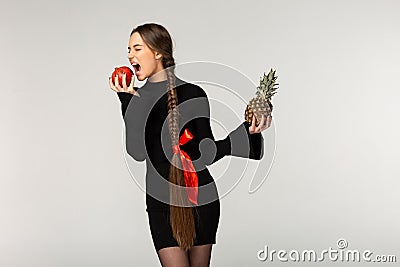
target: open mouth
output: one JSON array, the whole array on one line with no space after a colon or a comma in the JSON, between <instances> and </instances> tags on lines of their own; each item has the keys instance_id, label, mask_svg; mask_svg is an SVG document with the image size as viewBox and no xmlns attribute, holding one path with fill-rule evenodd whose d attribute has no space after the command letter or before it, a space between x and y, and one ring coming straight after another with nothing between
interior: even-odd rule
<instances>
[{"instance_id":1,"label":"open mouth","mask_svg":"<svg viewBox=\"0 0 400 267\"><path fill-rule=\"evenodd\" d=\"M132 65L135 71L136 75L140 74L141 72L141 66L137 63L133 63Z\"/></svg>"}]
</instances>

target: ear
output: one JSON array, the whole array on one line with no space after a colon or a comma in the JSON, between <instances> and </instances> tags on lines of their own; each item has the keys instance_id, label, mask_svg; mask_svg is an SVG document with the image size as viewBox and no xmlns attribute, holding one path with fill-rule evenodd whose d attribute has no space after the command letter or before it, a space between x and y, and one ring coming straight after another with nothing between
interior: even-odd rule
<instances>
[{"instance_id":1,"label":"ear","mask_svg":"<svg viewBox=\"0 0 400 267\"><path fill-rule=\"evenodd\" d=\"M162 54L161 54L157 52L155 52L155 59L158 60L162 58Z\"/></svg>"}]
</instances>

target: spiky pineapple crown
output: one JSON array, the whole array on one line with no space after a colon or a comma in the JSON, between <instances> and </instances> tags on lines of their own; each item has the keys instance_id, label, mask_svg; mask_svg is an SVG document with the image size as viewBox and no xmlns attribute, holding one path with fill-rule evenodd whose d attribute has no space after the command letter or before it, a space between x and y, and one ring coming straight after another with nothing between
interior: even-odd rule
<instances>
[{"instance_id":1,"label":"spiky pineapple crown","mask_svg":"<svg viewBox=\"0 0 400 267\"><path fill-rule=\"evenodd\" d=\"M260 84L257 88L257 89L256 93L257 97L261 97L270 100L272 96L277 92L274 91L280 87L274 87L280 84L276 83L277 76L274 75L276 71L271 68L271 69L268 75L264 74L262 78L260 78Z\"/></svg>"}]
</instances>

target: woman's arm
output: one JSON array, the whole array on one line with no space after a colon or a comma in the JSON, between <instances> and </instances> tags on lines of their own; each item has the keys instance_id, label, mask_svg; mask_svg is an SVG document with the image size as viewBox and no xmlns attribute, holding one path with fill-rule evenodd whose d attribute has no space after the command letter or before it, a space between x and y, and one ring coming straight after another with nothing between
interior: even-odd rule
<instances>
[{"instance_id":1,"label":"woman's arm","mask_svg":"<svg viewBox=\"0 0 400 267\"><path fill-rule=\"evenodd\" d=\"M117 94L121 103L121 109L123 118L125 115L126 110L131 99L133 95L131 93L123 92L117 92ZM137 90L137 88L134 89Z\"/></svg>"},{"instance_id":2,"label":"woman's arm","mask_svg":"<svg viewBox=\"0 0 400 267\"><path fill-rule=\"evenodd\" d=\"M235 156L257 160L262 159L264 152L264 139L261 133L250 133L249 130L250 124L246 121L241 124L234 130L228 135L231 140L232 144L231 151L230 155Z\"/></svg>"},{"instance_id":3,"label":"woman's arm","mask_svg":"<svg viewBox=\"0 0 400 267\"><path fill-rule=\"evenodd\" d=\"M217 161L227 155L242 157L251 159L260 160L263 155L263 137L261 133L256 133L250 134L249 129L250 124L245 121L239 125L236 129L229 133L227 137L221 140L215 140L210 125L210 107L207 95L203 89L199 86L198 95L194 102L194 106L196 107L194 122L196 130L195 138L198 140L201 153L201 160L205 165L209 165Z\"/></svg>"},{"instance_id":4,"label":"woman's arm","mask_svg":"<svg viewBox=\"0 0 400 267\"><path fill-rule=\"evenodd\" d=\"M133 106L128 109L129 103L131 102L133 94L125 92L117 92L119 98L121 102L121 110L124 121L125 122L126 140L125 139L127 153L133 158L138 161L144 161L146 157L145 148L145 140L144 136L145 126L145 122L146 116L142 115L146 113L139 111L144 109L144 106L140 104L141 99L138 100ZM139 89L134 87L135 90Z\"/></svg>"}]
</instances>

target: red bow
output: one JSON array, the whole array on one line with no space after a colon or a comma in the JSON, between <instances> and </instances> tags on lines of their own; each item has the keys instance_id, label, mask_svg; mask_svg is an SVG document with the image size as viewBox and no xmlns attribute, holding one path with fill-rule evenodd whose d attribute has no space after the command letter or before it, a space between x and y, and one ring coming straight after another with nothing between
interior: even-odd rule
<instances>
[{"instance_id":1,"label":"red bow","mask_svg":"<svg viewBox=\"0 0 400 267\"><path fill-rule=\"evenodd\" d=\"M192 139L193 139L193 134L186 128L184 132L181 136L179 140L179 145L173 145L172 147L174 155L180 153L180 156L184 173L184 179L186 186L188 195L188 199L193 203L197 205L198 189L198 177L193 165L191 159L187 153L179 148L179 146L184 144Z\"/></svg>"}]
</instances>

